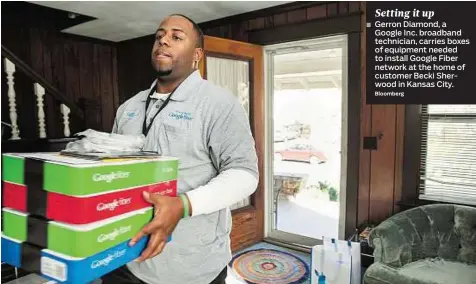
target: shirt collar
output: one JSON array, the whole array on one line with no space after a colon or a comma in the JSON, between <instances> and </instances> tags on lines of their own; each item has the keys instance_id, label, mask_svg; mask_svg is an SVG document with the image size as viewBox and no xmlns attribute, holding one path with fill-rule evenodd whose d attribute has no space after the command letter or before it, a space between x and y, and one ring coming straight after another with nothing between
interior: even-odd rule
<instances>
[{"instance_id":1,"label":"shirt collar","mask_svg":"<svg viewBox=\"0 0 476 284\"><path fill-rule=\"evenodd\" d=\"M202 78L199 70L196 70L187 77L178 87L173 94L170 100L179 101L183 101L187 100L190 96L194 94L195 93L191 91L195 89L196 89L197 84L201 82L203 80ZM145 102L149 94L156 84L157 78L151 85L142 99L143 102Z\"/></svg>"},{"instance_id":2,"label":"shirt collar","mask_svg":"<svg viewBox=\"0 0 476 284\"><path fill-rule=\"evenodd\" d=\"M150 97L153 99L157 99L166 100L166 99L170 94L171 93L167 94L159 94L156 92L154 92Z\"/></svg>"}]
</instances>

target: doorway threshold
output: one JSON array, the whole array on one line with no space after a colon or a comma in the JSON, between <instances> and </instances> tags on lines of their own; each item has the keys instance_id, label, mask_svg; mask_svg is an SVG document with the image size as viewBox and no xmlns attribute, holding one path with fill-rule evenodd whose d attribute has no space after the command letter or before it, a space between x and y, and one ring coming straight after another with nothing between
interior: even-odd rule
<instances>
[{"instance_id":1,"label":"doorway threshold","mask_svg":"<svg viewBox=\"0 0 476 284\"><path fill-rule=\"evenodd\" d=\"M272 238L268 238L270 237L262 239L264 242L279 246L294 250L299 251L306 253L311 253L311 247L295 243L285 242Z\"/></svg>"}]
</instances>

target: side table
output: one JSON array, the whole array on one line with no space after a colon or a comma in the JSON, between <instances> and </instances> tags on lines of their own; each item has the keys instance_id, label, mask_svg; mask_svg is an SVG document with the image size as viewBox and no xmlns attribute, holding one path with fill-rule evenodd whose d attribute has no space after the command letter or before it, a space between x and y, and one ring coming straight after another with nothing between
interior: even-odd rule
<instances>
[{"instance_id":1,"label":"side table","mask_svg":"<svg viewBox=\"0 0 476 284\"><path fill-rule=\"evenodd\" d=\"M360 245L361 243L361 266L367 268L372 264L374 263L374 258L373 254L374 250L372 247L370 247L367 240L361 240Z\"/></svg>"},{"instance_id":2,"label":"side table","mask_svg":"<svg viewBox=\"0 0 476 284\"><path fill-rule=\"evenodd\" d=\"M361 251L361 265L363 268L367 268L372 264L374 263L374 258L373 254L374 250L369 244L367 238L361 236L361 232L360 234L358 229L348 240L355 242L359 242L360 243Z\"/></svg>"}]
</instances>

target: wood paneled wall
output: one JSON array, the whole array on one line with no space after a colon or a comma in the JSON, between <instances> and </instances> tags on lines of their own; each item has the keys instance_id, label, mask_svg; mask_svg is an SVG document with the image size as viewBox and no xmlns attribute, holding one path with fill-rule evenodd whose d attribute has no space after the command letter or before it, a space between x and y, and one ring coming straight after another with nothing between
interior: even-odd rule
<instances>
[{"instance_id":1,"label":"wood paneled wall","mask_svg":"<svg viewBox=\"0 0 476 284\"><path fill-rule=\"evenodd\" d=\"M405 105L370 105L366 104L366 46L365 42L366 30L365 28L366 24L365 16L366 12L366 6L364 2L362 6L363 14L361 22L362 30L361 38L362 86L361 125L361 137L378 137L377 144L377 150L365 150L361 145L359 175L358 210L358 224L373 223L377 223L382 221L399 211L397 204L402 198L402 183L405 115Z\"/></svg>"},{"instance_id":2,"label":"wood paneled wall","mask_svg":"<svg viewBox=\"0 0 476 284\"><path fill-rule=\"evenodd\" d=\"M119 104L119 95L117 81L117 50L115 44L61 34L47 27L30 25L18 25L18 23L2 23L2 44L9 49L65 95L76 101L84 98L99 103L98 130L111 131L116 109ZM17 92L19 120L23 137L33 138L37 137L37 126L31 121L36 121L35 100L33 93L33 82L27 78L22 77L21 71L17 71L15 75L15 81L17 85ZM62 137L62 118L59 107L59 103L54 101L51 96L45 95L45 108L48 137ZM7 105L2 102L2 120L9 121ZM80 130L79 121L73 118L72 130ZM4 74L1 79L5 81Z\"/></svg>"},{"instance_id":3,"label":"wood paneled wall","mask_svg":"<svg viewBox=\"0 0 476 284\"><path fill-rule=\"evenodd\" d=\"M361 137L378 137L377 150L364 150L361 146L360 161L360 166L358 203L358 224L373 222L377 223L384 220L400 210L396 203L402 199L403 142L404 136L405 107L400 105L367 105L363 102L361 114Z\"/></svg>"},{"instance_id":4,"label":"wood paneled wall","mask_svg":"<svg viewBox=\"0 0 476 284\"><path fill-rule=\"evenodd\" d=\"M151 56L152 48L155 40L155 36L153 33L152 35L131 40L121 42L117 45L119 88L119 99L121 103L130 98L142 90L149 88L154 79L154 70L151 63Z\"/></svg>"},{"instance_id":5,"label":"wood paneled wall","mask_svg":"<svg viewBox=\"0 0 476 284\"><path fill-rule=\"evenodd\" d=\"M286 26L292 27L294 25L310 22L323 21L348 16L361 11L361 2L346 2L295 2L242 15L213 21L201 24L204 33L211 36L221 37L241 41L250 42L257 41L251 37L253 32L263 30L272 31L276 28ZM292 32L298 33L301 32L297 29Z\"/></svg>"}]
</instances>

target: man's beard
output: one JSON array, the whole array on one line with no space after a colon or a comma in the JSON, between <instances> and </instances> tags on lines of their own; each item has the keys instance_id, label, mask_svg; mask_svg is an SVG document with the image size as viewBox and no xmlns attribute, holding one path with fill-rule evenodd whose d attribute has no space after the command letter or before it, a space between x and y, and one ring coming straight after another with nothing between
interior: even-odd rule
<instances>
[{"instance_id":1,"label":"man's beard","mask_svg":"<svg viewBox=\"0 0 476 284\"><path fill-rule=\"evenodd\" d=\"M156 70L156 76L159 77L164 77L170 75L172 73L172 69L162 70L158 69L160 70Z\"/></svg>"},{"instance_id":2,"label":"man's beard","mask_svg":"<svg viewBox=\"0 0 476 284\"><path fill-rule=\"evenodd\" d=\"M161 69L161 67L152 59L151 63L154 70L157 78L164 77L165 77L171 74L173 70L172 66L166 69Z\"/></svg>"}]
</instances>

